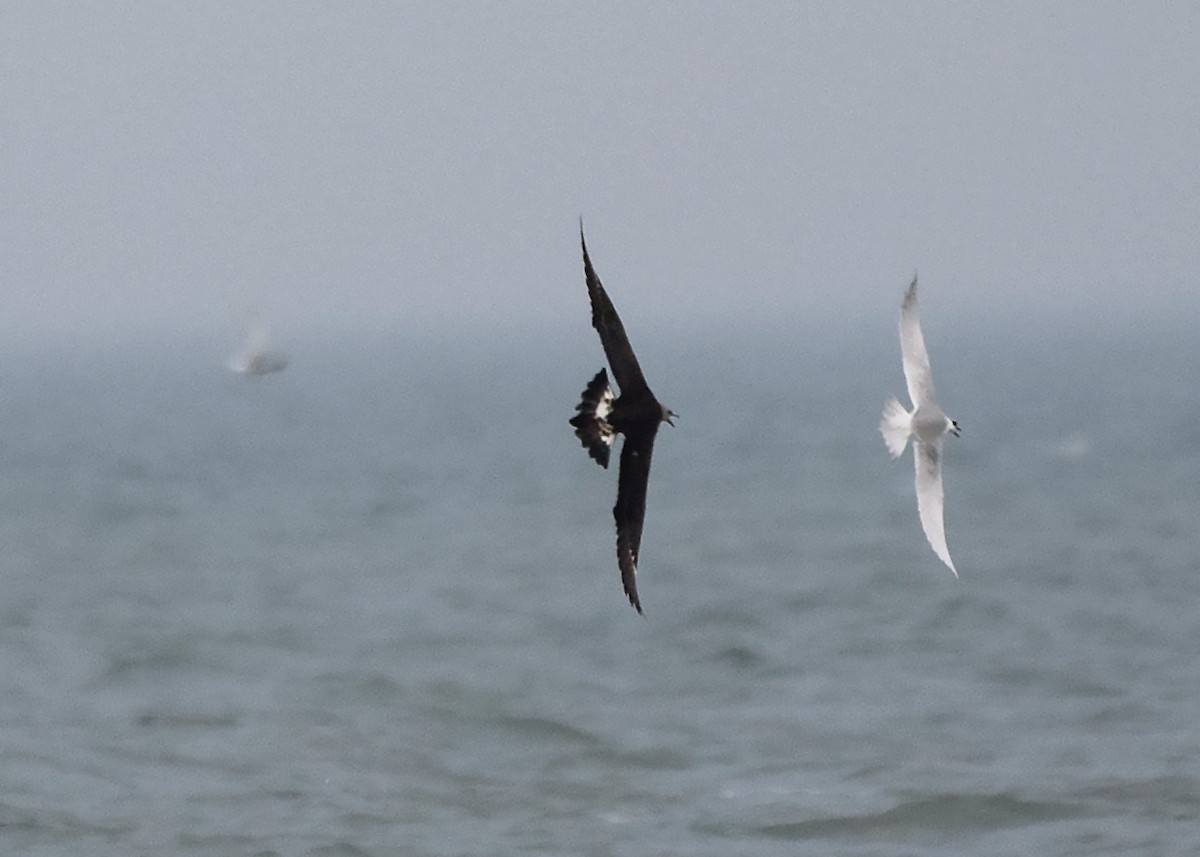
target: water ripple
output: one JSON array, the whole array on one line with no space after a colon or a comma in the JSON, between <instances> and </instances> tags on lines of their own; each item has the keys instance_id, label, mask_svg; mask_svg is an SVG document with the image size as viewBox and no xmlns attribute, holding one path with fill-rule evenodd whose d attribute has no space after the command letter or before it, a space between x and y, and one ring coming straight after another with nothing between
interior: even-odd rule
<instances>
[{"instance_id":1,"label":"water ripple","mask_svg":"<svg viewBox=\"0 0 1200 857\"><path fill-rule=\"evenodd\" d=\"M798 822L770 824L758 827L754 832L768 837L794 840L816 838L849 837L900 837L928 832L967 834L1078 818L1091 813L1084 805L1054 801L1030 801L1004 793L989 795L945 795L908 802L877 814L827 817Z\"/></svg>"}]
</instances>

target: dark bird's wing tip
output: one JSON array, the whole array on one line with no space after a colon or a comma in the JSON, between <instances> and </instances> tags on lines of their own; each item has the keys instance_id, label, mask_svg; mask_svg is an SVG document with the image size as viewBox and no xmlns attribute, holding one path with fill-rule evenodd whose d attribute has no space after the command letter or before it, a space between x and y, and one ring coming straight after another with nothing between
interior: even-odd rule
<instances>
[{"instance_id":1,"label":"dark bird's wing tip","mask_svg":"<svg viewBox=\"0 0 1200 857\"><path fill-rule=\"evenodd\" d=\"M586 277L589 281L596 276L593 269L584 234L582 220L581 218L580 223L580 237L581 247ZM589 291L590 289L590 281L589 283Z\"/></svg>"},{"instance_id":2,"label":"dark bird's wing tip","mask_svg":"<svg viewBox=\"0 0 1200 857\"><path fill-rule=\"evenodd\" d=\"M618 565L620 569L623 589L631 605L640 615L645 616L638 592L636 574L636 561L630 557L626 557L624 562L619 555Z\"/></svg>"},{"instance_id":3,"label":"dark bird's wing tip","mask_svg":"<svg viewBox=\"0 0 1200 857\"><path fill-rule=\"evenodd\" d=\"M626 432L621 457L617 501L613 509L617 533L617 565L620 570L622 586L631 603L640 614L644 615L638 594L637 568L645 514L646 498L655 431L655 427L632 434Z\"/></svg>"}]
</instances>

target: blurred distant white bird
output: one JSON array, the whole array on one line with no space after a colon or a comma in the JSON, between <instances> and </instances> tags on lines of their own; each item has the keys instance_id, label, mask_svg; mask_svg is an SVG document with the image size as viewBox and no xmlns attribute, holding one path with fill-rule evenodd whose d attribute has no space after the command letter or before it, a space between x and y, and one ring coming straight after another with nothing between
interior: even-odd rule
<instances>
[{"instance_id":1,"label":"blurred distant white bird","mask_svg":"<svg viewBox=\"0 0 1200 857\"><path fill-rule=\"evenodd\" d=\"M287 367L288 363L286 355L270 349L268 330L260 325L251 328L240 351L231 358L228 365L233 371L250 376L258 376L281 371Z\"/></svg>"},{"instance_id":2,"label":"blurred distant white bird","mask_svg":"<svg viewBox=\"0 0 1200 857\"><path fill-rule=\"evenodd\" d=\"M884 407L880 431L893 460L903 453L910 435L914 436L914 454L916 469L916 491L920 518L926 537L937 556L957 575L946 541L943 516L944 500L941 466L943 437L948 433L959 436L959 425L944 413L936 401L929 359L920 326L917 305L917 280L915 274L902 303L899 326L904 372L911 402L915 408L910 414L895 397L889 398Z\"/></svg>"}]
</instances>

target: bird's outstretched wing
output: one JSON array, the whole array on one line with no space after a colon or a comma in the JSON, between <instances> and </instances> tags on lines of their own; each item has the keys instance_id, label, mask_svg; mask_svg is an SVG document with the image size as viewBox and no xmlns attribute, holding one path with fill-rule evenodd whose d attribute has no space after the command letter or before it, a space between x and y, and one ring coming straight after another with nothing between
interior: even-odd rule
<instances>
[{"instance_id":1,"label":"bird's outstretched wing","mask_svg":"<svg viewBox=\"0 0 1200 857\"><path fill-rule=\"evenodd\" d=\"M631 393L635 395L648 387L621 321L613 305L594 270L587 250L581 221L580 233L586 281L592 310L592 323L599 335L611 369L623 396Z\"/></svg>"},{"instance_id":2,"label":"bird's outstretched wing","mask_svg":"<svg viewBox=\"0 0 1200 857\"><path fill-rule=\"evenodd\" d=\"M615 431L607 421L607 417L611 413L614 398L608 380L606 371L602 368L587 386L581 395L581 402L576 406L577 414L568 421L575 429L575 433L592 458L603 467L607 469L609 463L611 449L615 439Z\"/></svg>"},{"instance_id":3,"label":"bird's outstretched wing","mask_svg":"<svg viewBox=\"0 0 1200 857\"><path fill-rule=\"evenodd\" d=\"M920 520L928 541L936 554L952 571L957 578L957 572L949 553L944 530L944 497L941 471L942 445L940 439L934 443L914 442L914 455L916 470L916 489Z\"/></svg>"},{"instance_id":4,"label":"bird's outstretched wing","mask_svg":"<svg viewBox=\"0 0 1200 857\"><path fill-rule=\"evenodd\" d=\"M915 276L904 297L900 317L899 327L902 350L903 368L910 397L914 410L936 403L929 359L920 324L917 303L917 280Z\"/></svg>"},{"instance_id":5,"label":"bird's outstretched wing","mask_svg":"<svg viewBox=\"0 0 1200 857\"><path fill-rule=\"evenodd\" d=\"M637 566L645 514L647 490L654 442L657 432L657 425L650 429L626 436L621 455L617 502L613 510L617 533L617 555L624 589L631 603L639 613L643 613L638 595L636 579Z\"/></svg>"}]
</instances>

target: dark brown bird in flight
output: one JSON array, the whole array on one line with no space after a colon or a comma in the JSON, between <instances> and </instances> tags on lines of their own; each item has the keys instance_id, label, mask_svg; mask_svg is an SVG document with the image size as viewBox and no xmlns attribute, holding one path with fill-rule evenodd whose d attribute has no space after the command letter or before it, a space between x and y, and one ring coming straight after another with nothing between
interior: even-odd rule
<instances>
[{"instance_id":1,"label":"dark brown bird in flight","mask_svg":"<svg viewBox=\"0 0 1200 857\"><path fill-rule=\"evenodd\" d=\"M620 392L615 399L605 369L601 369L584 390L575 416L569 421L589 455L606 469L617 433L625 435L621 456L617 500L613 510L617 533L617 557L624 590L634 608L643 613L637 590L636 574L645 513L647 490L653 447L660 424L666 422L671 425L676 414L658 401L647 384L618 314L595 272L588 254L581 220L580 233L585 275L592 311L592 324L598 333Z\"/></svg>"}]
</instances>

